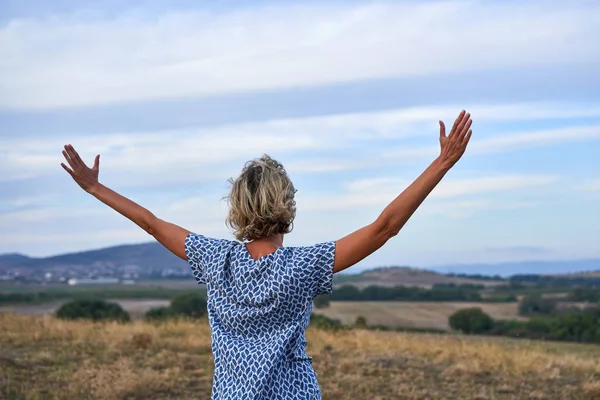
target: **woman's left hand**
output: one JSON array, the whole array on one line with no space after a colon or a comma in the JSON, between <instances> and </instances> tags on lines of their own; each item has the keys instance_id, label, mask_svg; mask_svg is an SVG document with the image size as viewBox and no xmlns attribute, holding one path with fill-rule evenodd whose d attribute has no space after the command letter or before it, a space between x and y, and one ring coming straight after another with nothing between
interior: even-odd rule
<instances>
[{"instance_id":1,"label":"woman's left hand","mask_svg":"<svg viewBox=\"0 0 600 400\"><path fill-rule=\"evenodd\" d=\"M61 165L71 176L78 185L88 193L92 192L94 188L98 186L99 166L99 161L100 155L97 155L92 168L87 167L71 144L64 146L63 154L68 163L71 168L67 167L63 162Z\"/></svg>"}]
</instances>

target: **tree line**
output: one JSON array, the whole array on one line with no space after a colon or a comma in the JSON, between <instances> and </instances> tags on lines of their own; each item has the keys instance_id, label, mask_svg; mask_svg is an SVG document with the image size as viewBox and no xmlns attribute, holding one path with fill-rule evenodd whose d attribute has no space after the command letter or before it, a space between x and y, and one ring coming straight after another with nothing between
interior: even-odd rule
<instances>
[{"instance_id":1,"label":"tree line","mask_svg":"<svg viewBox=\"0 0 600 400\"><path fill-rule=\"evenodd\" d=\"M346 285L336 288L328 299L332 301L429 301L433 302L440 301L488 302L507 302L518 301L515 295L499 295L491 297L483 297L480 292L484 287L483 285L463 284L435 284L430 288L399 286L388 287L372 285L361 289L352 285Z\"/></svg>"},{"instance_id":2,"label":"tree line","mask_svg":"<svg viewBox=\"0 0 600 400\"><path fill-rule=\"evenodd\" d=\"M546 315L537 315L525 321L513 320L494 320L479 308L469 308L458 311L449 317L449 324L452 329L468 334L479 334L496 335L521 338L548 340L600 343L600 306L590 306L582 309L576 308L560 311L554 314Z\"/></svg>"},{"instance_id":3,"label":"tree line","mask_svg":"<svg viewBox=\"0 0 600 400\"><path fill-rule=\"evenodd\" d=\"M85 287L84 291L77 288L62 288L53 290L41 291L13 292L0 292L0 305L31 304L63 300L90 299L88 298L101 299L119 298L122 299L171 299L183 293L198 292L205 293L201 288L190 290L185 290L158 288L127 288L119 289L96 287Z\"/></svg>"}]
</instances>

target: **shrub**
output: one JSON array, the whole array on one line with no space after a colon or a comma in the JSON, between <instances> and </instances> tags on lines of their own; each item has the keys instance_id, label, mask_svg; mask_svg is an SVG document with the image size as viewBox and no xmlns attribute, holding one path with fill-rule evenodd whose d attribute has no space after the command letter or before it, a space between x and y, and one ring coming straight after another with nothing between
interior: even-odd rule
<instances>
[{"instance_id":1,"label":"shrub","mask_svg":"<svg viewBox=\"0 0 600 400\"><path fill-rule=\"evenodd\" d=\"M546 299L538 295L528 295L521 300L519 304L519 315L525 316L538 315L547 315L552 314L556 312L556 303L554 300Z\"/></svg>"},{"instance_id":2,"label":"shrub","mask_svg":"<svg viewBox=\"0 0 600 400\"><path fill-rule=\"evenodd\" d=\"M35 301L35 294L29 293L0 293L0 304L22 303L26 303Z\"/></svg>"},{"instance_id":3,"label":"shrub","mask_svg":"<svg viewBox=\"0 0 600 400\"><path fill-rule=\"evenodd\" d=\"M494 329L488 333L494 334L534 339L545 339L566 341L587 342L600 343L600 309L594 307L590 307L582 310L577 308L571 310L563 311L557 314L548 316L535 316L527 321L496 321Z\"/></svg>"},{"instance_id":4,"label":"shrub","mask_svg":"<svg viewBox=\"0 0 600 400\"><path fill-rule=\"evenodd\" d=\"M132 348L140 350L146 350L152 346L153 340L152 336L150 334L141 332L143 333L135 333L132 337L130 341L130 344Z\"/></svg>"},{"instance_id":5,"label":"shrub","mask_svg":"<svg viewBox=\"0 0 600 400\"><path fill-rule=\"evenodd\" d=\"M315 297L314 302L314 307L318 309L326 308L330 306L330 303L329 296L326 295L323 295Z\"/></svg>"},{"instance_id":6,"label":"shrub","mask_svg":"<svg viewBox=\"0 0 600 400\"><path fill-rule=\"evenodd\" d=\"M156 308L152 308L148 310L145 314L145 319L149 321L157 321L169 319L174 317L174 313L170 307L158 307Z\"/></svg>"},{"instance_id":7,"label":"shrub","mask_svg":"<svg viewBox=\"0 0 600 400\"><path fill-rule=\"evenodd\" d=\"M119 304L102 300L82 299L67 302L60 307L56 313L56 317L60 319L88 319L94 321L104 321L111 320L125 322L130 320L130 316Z\"/></svg>"},{"instance_id":8,"label":"shrub","mask_svg":"<svg viewBox=\"0 0 600 400\"><path fill-rule=\"evenodd\" d=\"M494 322L492 318L481 310L481 308L468 308L459 310L449 317L449 324L452 329L468 334L477 333L482 333L490 331L494 326Z\"/></svg>"},{"instance_id":9,"label":"shrub","mask_svg":"<svg viewBox=\"0 0 600 400\"><path fill-rule=\"evenodd\" d=\"M589 287L583 286L572 289L567 298L571 301L580 302L588 302L593 303L600 302L600 287Z\"/></svg>"},{"instance_id":10,"label":"shrub","mask_svg":"<svg viewBox=\"0 0 600 400\"><path fill-rule=\"evenodd\" d=\"M310 325L317 328L327 330L337 330L343 328L340 320L334 319L329 318L322 315L316 314L312 314L310 318Z\"/></svg>"},{"instance_id":11,"label":"shrub","mask_svg":"<svg viewBox=\"0 0 600 400\"><path fill-rule=\"evenodd\" d=\"M199 293L187 293L174 297L171 301L170 309L173 315L194 318L199 318L203 316L207 313L207 304L203 295Z\"/></svg>"},{"instance_id":12,"label":"shrub","mask_svg":"<svg viewBox=\"0 0 600 400\"><path fill-rule=\"evenodd\" d=\"M367 328L367 323L366 318L362 316L358 316L355 321L355 322L354 326L357 328Z\"/></svg>"}]
</instances>

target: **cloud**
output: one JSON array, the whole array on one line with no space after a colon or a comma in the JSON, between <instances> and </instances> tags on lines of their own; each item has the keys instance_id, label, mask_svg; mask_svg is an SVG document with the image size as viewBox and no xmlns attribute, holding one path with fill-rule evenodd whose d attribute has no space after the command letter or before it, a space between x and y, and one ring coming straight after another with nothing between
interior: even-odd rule
<instances>
[{"instance_id":1,"label":"cloud","mask_svg":"<svg viewBox=\"0 0 600 400\"><path fill-rule=\"evenodd\" d=\"M97 242L103 245L116 244L122 241L140 241L148 239L147 235L132 223L101 204L94 203L92 208L75 204L68 209L53 207L15 211L0 214L0 230L12 233L8 235L0 235L4 245L23 245L34 242L46 247L69 239L70 245L61 247L70 249L83 244L98 248ZM421 207L420 215L441 215L447 218L464 218L482 211L499 210L510 210L532 206L531 202L508 201L497 199L478 198L477 196L544 186L556 181L557 177L531 175L472 178L444 181L431 195L426 206ZM323 221L323 215L335 211L357 211L377 207L381 209L400 193L409 182L390 178L385 179L359 180L350 183L340 191L298 193L299 223ZM141 202L158 217L192 230L198 229L204 234L216 237L230 237L230 233L225 224L228 204L215 194L190 196L180 195L175 200L163 203L148 201ZM293 239L304 243L313 239L314 231L302 230Z\"/></svg>"},{"instance_id":2,"label":"cloud","mask_svg":"<svg viewBox=\"0 0 600 400\"><path fill-rule=\"evenodd\" d=\"M500 135L496 137L484 140L478 142L474 142L471 150L478 153L500 152L533 147L538 147L552 145L567 142L581 141L600 138L600 125L572 127L557 129L545 130L517 135L504 136Z\"/></svg>"},{"instance_id":3,"label":"cloud","mask_svg":"<svg viewBox=\"0 0 600 400\"><path fill-rule=\"evenodd\" d=\"M483 250L490 253L498 253L502 254L507 253L507 254L530 255L545 255L553 252L553 250L549 248L541 246L524 246L519 246L493 247L487 247Z\"/></svg>"},{"instance_id":4,"label":"cloud","mask_svg":"<svg viewBox=\"0 0 600 400\"><path fill-rule=\"evenodd\" d=\"M60 168L62 145L72 143L80 152L85 161L91 162L96 154L101 154L101 176L118 185L133 186L147 186L174 185L214 180L222 180L238 173L244 161L267 153L280 158L291 173L319 173L358 169L371 166L392 165L410 159L436 156L439 151L437 145L437 119L444 119L451 122L458 112L454 107L441 106L407 108L366 113L352 113L300 118L292 118L223 125L215 127L202 127L131 134L117 132L90 136L48 136L41 138L7 138L0 143L0 181L11 181L64 172ZM477 123L485 126L498 121L511 122L518 120L537 121L541 119L570 119L583 116L600 118L600 106L592 105L578 107L549 103L519 103L482 106L473 106L472 113L477 116ZM592 140L600 137L600 126L592 125L519 133L501 134L485 139L474 138L469 150L470 154L513 150L519 148L546 146L569 141ZM424 147L404 147L400 150L393 150L401 142L408 139L423 138L428 135L435 145Z\"/></svg>"},{"instance_id":5,"label":"cloud","mask_svg":"<svg viewBox=\"0 0 600 400\"><path fill-rule=\"evenodd\" d=\"M577 190L591 192L600 192L600 179L595 179L575 186L576 191Z\"/></svg>"},{"instance_id":6,"label":"cloud","mask_svg":"<svg viewBox=\"0 0 600 400\"><path fill-rule=\"evenodd\" d=\"M279 154L317 148L321 146L314 137L298 135L265 134L247 129L239 132L214 129L209 132L205 130L152 133L132 135L112 134L72 138L60 137L18 140L0 146L0 154L4 161L0 167L0 181L24 179L59 172L64 173L58 164L64 161L61 152L64 144L73 143L85 162L90 164L96 154L101 154L100 166L102 177L120 185L135 186L154 186L168 184L181 184L223 177L217 171L235 172L223 166L227 161L252 159L267 151ZM19 171L16 176L12 171Z\"/></svg>"},{"instance_id":7,"label":"cloud","mask_svg":"<svg viewBox=\"0 0 600 400\"><path fill-rule=\"evenodd\" d=\"M592 125L588 126L577 126L565 128L540 130L532 132L511 133L507 134L500 133L491 138L478 140L475 133L469 144L468 149L468 154L480 154L499 153L531 148L551 146L563 143L583 141L600 139L600 125ZM397 150L388 150L382 155L386 158L417 159L431 157L439 153L439 146L428 146L426 147L419 147Z\"/></svg>"},{"instance_id":8,"label":"cloud","mask_svg":"<svg viewBox=\"0 0 600 400\"><path fill-rule=\"evenodd\" d=\"M394 178L376 178L354 181L347 184L347 191L333 195L329 193L309 195L305 198L299 199L302 204L303 209L314 211L349 209L368 206L385 206L404 190L412 181ZM558 177L542 175L508 175L502 176L483 177L470 179L458 179L442 181L431 194L428 198L435 199L446 199L535 187L548 185L557 181ZM503 203L499 201L494 201L474 199L468 199L465 201L452 203L448 206L457 211L470 209L477 210L496 208L503 204L509 208L527 206L531 203ZM436 212L445 211L436 206Z\"/></svg>"},{"instance_id":9,"label":"cloud","mask_svg":"<svg viewBox=\"0 0 600 400\"><path fill-rule=\"evenodd\" d=\"M42 208L44 209L31 209L20 211L9 212L0 214L0 227L8 229L9 228L18 228L24 224L35 224L47 222L52 222L70 220L80 220L80 218L92 218L101 216L104 210L100 209L84 209L80 208L68 209Z\"/></svg>"},{"instance_id":10,"label":"cloud","mask_svg":"<svg viewBox=\"0 0 600 400\"><path fill-rule=\"evenodd\" d=\"M120 229L88 231L80 229L76 229L69 232L53 232L49 233L25 232L14 232L10 234L4 234L0 235L0 240L4 246L11 245L15 247L25 245L26 255L35 256L46 256L60 254L71 251L81 251L82 247L86 250L96 249L113 245L120 245L124 243L140 243L149 242L155 240L136 226L129 229ZM32 248L26 244L36 243L36 248ZM59 254L55 249L58 245L62 249ZM45 249L40 251L40 248Z\"/></svg>"},{"instance_id":11,"label":"cloud","mask_svg":"<svg viewBox=\"0 0 600 400\"><path fill-rule=\"evenodd\" d=\"M596 39L600 34L600 7L595 3L550 2L541 7L535 2L514 4L490 1L468 2L443 2L439 1L366 4L283 4L214 12L192 11L147 15L132 12L119 14L112 19L92 19L81 13L36 19L16 19L6 22L0 30L0 44L3 54L0 70L0 109L42 109L167 98L177 98L252 91L259 91L395 77L406 77L486 70L508 70L551 66L597 65L600 60Z\"/></svg>"},{"instance_id":12,"label":"cloud","mask_svg":"<svg viewBox=\"0 0 600 400\"><path fill-rule=\"evenodd\" d=\"M439 201L429 202L424 204L420 213L426 215L431 215L442 216L446 218L459 219L467 218L482 212L499 211L508 211L537 206L538 203L533 201L512 201L490 200L478 199L476 200L454 201Z\"/></svg>"},{"instance_id":13,"label":"cloud","mask_svg":"<svg viewBox=\"0 0 600 400\"><path fill-rule=\"evenodd\" d=\"M9 197L4 200L0 199L0 205L5 204L14 207L27 207L43 205L49 203L47 202L57 198L56 194L46 194L48 195L28 196Z\"/></svg>"}]
</instances>

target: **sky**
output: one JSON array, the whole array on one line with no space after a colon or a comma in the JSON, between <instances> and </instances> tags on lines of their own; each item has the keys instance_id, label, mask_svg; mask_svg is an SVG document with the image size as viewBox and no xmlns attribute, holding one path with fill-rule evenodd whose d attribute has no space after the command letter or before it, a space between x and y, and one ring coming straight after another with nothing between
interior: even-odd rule
<instances>
[{"instance_id":1,"label":"sky","mask_svg":"<svg viewBox=\"0 0 600 400\"><path fill-rule=\"evenodd\" d=\"M285 246L306 245L340 238L371 221L439 155L439 119L450 126L462 108L472 113L473 135L466 153L396 237L353 269L392 265L433 266L461 263L495 263L522 260L556 260L600 257L600 46L600 3L595 1L408 1L386 2L350 1L226 1L4 0L0 9L0 253L20 253L38 257L152 240L145 232L80 189L60 166L62 145L71 143L89 164L100 153L100 182L150 209L157 216L204 235L233 239L225 224L227 179L238 174L246 161L267 153L284 164L297 189L298 210L293 232L286 237Z\"/></svg>"}]
</instances>

